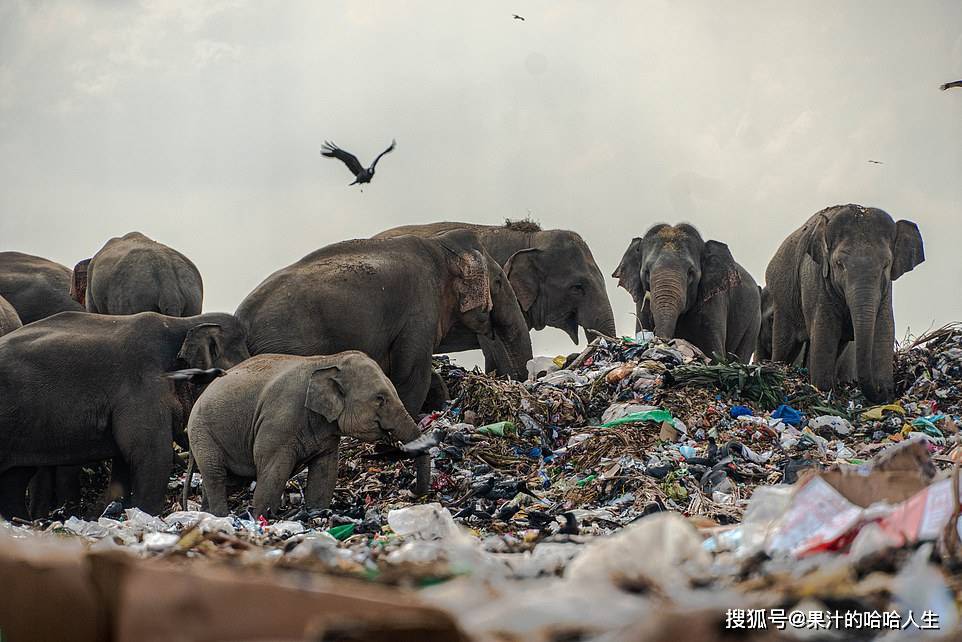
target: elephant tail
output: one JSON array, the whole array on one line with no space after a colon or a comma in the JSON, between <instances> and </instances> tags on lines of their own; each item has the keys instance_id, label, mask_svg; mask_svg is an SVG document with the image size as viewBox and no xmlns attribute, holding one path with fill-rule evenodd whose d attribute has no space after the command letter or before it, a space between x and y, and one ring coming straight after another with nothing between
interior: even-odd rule
<instances>
[{"instance_id":1,"label":"elephant tail","mask_svg":"<svg viewBox=\"0 0 962 642\"><path fill-rule=\"evenodd\" d=\"M189 451L188 461L182 493L182 510L187 510L187 505L190 492L192 478L196 463L194 455L192 451Z\"/></svg>"}]
</instances>

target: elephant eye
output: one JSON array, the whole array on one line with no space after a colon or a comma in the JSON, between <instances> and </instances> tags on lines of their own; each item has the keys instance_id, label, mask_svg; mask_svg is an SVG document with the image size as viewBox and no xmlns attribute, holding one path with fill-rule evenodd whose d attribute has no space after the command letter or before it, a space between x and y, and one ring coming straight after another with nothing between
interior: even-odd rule
<instances>
[{"instance_id":1,"label":"elephant eye","mask_svg":"<svg viewBox=\"0 0 962 642\"><path fill-rule=\"evenodd\" d=\"M377 403L379 407L383 407L386 401L385 397L382 395L378 395L376 399Z\"/></svg>"},{"instance_id":2,"label":"elephant eye","mask_svg":"<svg viewBox=\"0 0 962 642\"><path fill-rule=\"evenodd\" d=\"M579 295L583 295L585 290L584 291L584 286L580 284L575 284L571 286L572 293L573 292Z\"/></svg>"}]
</instances>

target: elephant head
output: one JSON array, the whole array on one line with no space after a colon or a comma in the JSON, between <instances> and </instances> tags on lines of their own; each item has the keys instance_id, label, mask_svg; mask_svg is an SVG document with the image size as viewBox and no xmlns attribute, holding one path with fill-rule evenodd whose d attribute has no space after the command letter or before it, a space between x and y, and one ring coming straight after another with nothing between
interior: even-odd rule
<instances>
[{"instance_id":1,"label":"elephant head","mask_svg":"<svg viewBox=\"0 0 962 642\"><path fill-rule=\"evenodd\" d=\"M818 267L819 272L833 298L843 302L850 318L855 347L857 376L861 388L870 399L885 399L891 395L892 383L884 373L891 373L894 344L894 324L891 313L891 283L924 261L923 242L916 223L905 220L894 221L890 215L878 208L866 208L856 204L834 208L830 215L821 212L808 235L806 253ZM892 345L880 348L876 335L883 332L893 338ZM881 306L888 306L888 314L880 321ZM879 327L877 323L885 323L886 327Z\"/></svg>"},{"instance_id":2,"label":"elephant head","mask_svg":"<svg viewBox=\"0 0 962 642\"><path fill-rule=\"evenodd\" d=\"M726 244L711 240L703 241L697 230L689 224L674 225L658 224L651 228L644 237L633 239L612 277L619 278L619 285L632 295L641 319L643 304L647 301L655 333L662 338L674 338L679 317L714 297L740 284L737 266Z\"/></svg>"},{"instance_id":3,"label":"elephant head","mask_svg":"<svg viewBox=\"0 0 962 642\"><path fill-rule=\"evenodd\" d=\"M454 301L450 304L456 311L456 316L459 321L476 334L492 336L491 313L493 305L491 295L491 286L486 255L477 235L469 230L458 229L438 234L433 237L443 250L451 284L449 295Z\"/></svg>"},{"instance_id":4,"label":"elephant head","mask_svg":"<svg viewBox=\"0 0 962 642\"><path fill-rule=\"evenodd\" d=\"M407 444L421 437L417 426L402 404L393 385L373 360L359 351L347 351L324 359L322 365L313 370L308 381L304 405L310 411L318 415L328 422L337 425L339 434L353 437L366 442L382 441L397 444ZM416 457L417 478L416 491L419 495L426 493L430 484L431 462L429 455L421 454Z\"/></svg>"},{"instance_id":5,"label":"elephant head","mask_svg":"<svg viewBox=\"0 0 962 642\"><path fill-rule=\"evenodd\" d=\"M208 370L212 368L228 369L251 357L246 342L246 334L241 324L233 315L217 313L184 318L183 322L188 323L188 330L177 355L177 368L196 368L202 370Z\"/></svg>"},{"instance_id":6,"label":"elephant head","mask_svg":"<svg viewBox=\"0 0 962 642\"><path fill-rule=\"evenodd\" d=\"M534 231L531 247L517 251L505 261L504 268L527 320L528 327L537 330L549 326L561 329L577 344L579 339L578 327L598 331L612 337L616 332L613 314L606 292L604 278L587 245L576 233L563 230Z\"/></svg>"},{"instance_id":7,"label":"elephant head","mask_svg":"<svg viewBox=\"0 0 962 642\"><path fill-rule=\"evenodd\" d=\"M77 263L73 270L69 294L71 298L80 304L85 306L88 281L88 270L91 259L86 259Z\"/></svg>"}]
</instances>

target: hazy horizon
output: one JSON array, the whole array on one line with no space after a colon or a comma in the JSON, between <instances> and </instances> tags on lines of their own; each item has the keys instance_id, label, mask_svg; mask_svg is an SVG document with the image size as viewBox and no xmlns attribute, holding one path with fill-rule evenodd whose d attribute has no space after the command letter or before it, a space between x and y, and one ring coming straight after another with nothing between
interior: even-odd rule
<instances>
[{"instance_id":1,"label":"hazy horizon","mask_svg":"<svg viewBox=\"0 0 962 642\"><path fill-rule=\"evenodd\" d=\"M643 2L587 3L536 1L472 3L385 2L363 3L183 1L134 3L8 2L0 7L0 247L35 254L68 265L93 255L107 239L136 229L183 252L197 264L205 281L205 309L231 311L268 274L331 242L369 236L395 225L446 220L498 224L530 215L546 228L573 229L582 235L608 278L631 239L658 222L691 222L704 236L728 243L735 257L762 284L766 264L781 241L815 211L839 203L871 204L920 225L927 261L895 283L897 337L962 319L962 228L962 89L939 91L939 84L962 78L962 2L833 2L783 3ZM343 164L318 154L324 139L333 140L367 164L395 138L399 147L381 160L375 180L361 193ZM632 298L610 278L606 279L620 334L633 333ZM532 333L535 355L577 350L559 329Z\"/></svg>"}]
</instances>

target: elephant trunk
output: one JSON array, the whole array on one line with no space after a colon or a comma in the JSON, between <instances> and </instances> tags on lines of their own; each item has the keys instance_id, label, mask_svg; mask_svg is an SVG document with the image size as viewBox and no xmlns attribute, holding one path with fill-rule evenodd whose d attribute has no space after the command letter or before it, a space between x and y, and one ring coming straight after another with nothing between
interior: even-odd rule
<instances>
[{"instance_id":1,"label":"elephant trunk","mask_svg":"<svg viewBox=\"0 0 962 642\"><path fill-rule=\"evenodd\" d=\"M580 306L578 312L578 324L586 330L594 330L610 337L615 337L617 333L611 305L603 289L596 296L588 298L586 304ZM589 340L593 337L587 336Z\"/></svg>"},{"instance_id":2,"label":"elephant trunk","mask_svg":"<svg viewBox=\"0 0 962 642\"><path fill-rule=\"evenodd\" d=\"M415 495L420 496L427 494L430 489L432 466L431 455L427 452L423 452L414 457L416 472ZM402 406L397 414L399 418L398 424L392 435L403 444L407 444L416 440L421 436L417 425Z\"/></svg>"},{"instance_id":3,"label":"elephant trunk","mask_svg":"<svg viewBox=\"0 0 962 642\"><path fill-rule=\"evenodd\" d=\"M687 281L682 273L660 270L651 275L651 310L655 327L655 334L664 339L674 339L677 321L684 309L684 303L687 287Z\"/></svg>"},{"instance_id":4,"label":"elephant trunk","mask_svg":"<svg viewBox=\"0 0 962 642\"><path fill-rule=\"evenodd\" d=\"M874 350L876 327L880 297L877 285L873 284L860 284L850 289L847 295L853 328L855 342L856 360L856 368L859 385L868 398L875 400L878 396L877 374L874 359Z\"/></svg>"},{"instance_id":5,"label":"elephant trunk","mask_svg":"<svg viewBox=\"0 0 962 642\"><path fill-rule=\"evenodd\" d=\"M516 380L523 381L527 378L527 364L533 357L533 353L529 334L526 327L522 331L498 329L493 339L484 335L478 335L479 344L485 356L490 359L498 373L508 375Z\"/></svg>"}]
</instances>

